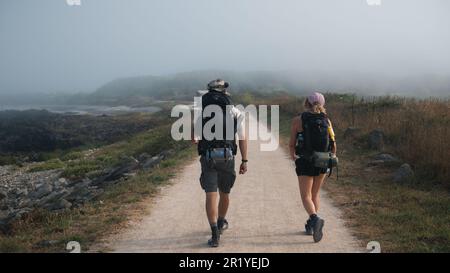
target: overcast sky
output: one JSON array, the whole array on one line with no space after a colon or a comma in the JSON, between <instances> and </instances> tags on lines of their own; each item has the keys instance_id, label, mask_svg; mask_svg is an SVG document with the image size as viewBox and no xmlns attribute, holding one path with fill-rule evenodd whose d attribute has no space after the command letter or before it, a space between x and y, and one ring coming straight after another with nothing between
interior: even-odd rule
<instances>
[{"instance_id":1,"label":"overcast sky","mask_svg":"<svg viewBox=\"0 0 450 273\"><path fill-rule=\"evenodd\" d=\"M141 0L81 0L81 6L68 6L65 0L0 0L0 92L34 91L38 92L91 91L108 81L118 77L153 74L160 75L186 71L211 69L220 70L351 70L373 73L403 75L428 73L450 75L450 0L381 0L381 6L369 6L365 0Z\"/></svg>"}]
</instances>

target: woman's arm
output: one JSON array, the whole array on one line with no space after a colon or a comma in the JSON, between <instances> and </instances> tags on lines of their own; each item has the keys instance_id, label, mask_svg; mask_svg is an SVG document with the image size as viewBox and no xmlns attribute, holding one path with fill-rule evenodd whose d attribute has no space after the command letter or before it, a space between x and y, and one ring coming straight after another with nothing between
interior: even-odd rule
<instances>
[{"instance_id":1,"label":"woman's arm","mask_svg":"<svg viewBox=\"0 0 450 273\"><path fill-rule=\"evenodd\" d=\"M296 117L292 119L291 126L291 131L289 145L290 155L292 160L296 160L295 150L297 135L298 131L299 133L299 128L301 128L301 119L298 117Z\"/></svg>"}]
</instances>

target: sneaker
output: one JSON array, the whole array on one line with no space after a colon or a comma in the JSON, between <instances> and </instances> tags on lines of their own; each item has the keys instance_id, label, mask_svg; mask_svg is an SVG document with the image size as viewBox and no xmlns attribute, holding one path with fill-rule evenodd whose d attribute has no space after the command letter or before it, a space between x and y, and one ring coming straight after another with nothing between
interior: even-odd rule
<instances>
[{"instance_id":1,"label":"sneaker","mask_svg":"<svg viewBox=\"0 0 450 273\"><path fill-rule=\"evenodd\" d=\"M318 217L317 217L310 221L313 223L311 223L313 232L313 236L314 242L318 242L322 239L323 235L323 231L322 231L324 224L324 220Z\"/></svg>"},{"instance_id":2,"label":"sneaker","mask_svg":"<svg viewBox=\"0 0 450 273\"><path fill-rule=\"evenodd\" d=\"M311 224L311 220L309 219L308 219L305 225L305 234L308 235L313 235L313 229Z\"/></svg>"},{"instance_id":3,"label":"sneaker","mask_svg":"<svg viewBox=\"0 0 450 273\"><path fill-rule=\"evenodd\" d=\"M218 219L218 225L219 233L222 234L224 230L228 229L228 225L229 225L227 220L225 219L222 220L221 218L219 221Z\"/></svg>"}]
</instances>

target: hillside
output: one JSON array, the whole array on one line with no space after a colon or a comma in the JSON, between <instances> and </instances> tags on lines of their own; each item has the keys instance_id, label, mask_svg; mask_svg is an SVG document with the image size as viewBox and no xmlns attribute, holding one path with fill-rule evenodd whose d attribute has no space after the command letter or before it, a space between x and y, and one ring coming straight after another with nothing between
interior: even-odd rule
<instances>
[{"instance_id":1,"label":"hillside","mask_svg":"<svg viewBox=\"0 0 450 273\"><path fill-rule=\"evenodd\" d=\"M154 100L191 100L196 91L206 87L206 83L215 78L223 78L231 83L230 90L234 93L251 90L259 92L288 91L293 94L303 95L313 90L322 90L337 93L346 93L350 92L362 95L370 94L370 96L391 94L405 96L427 97L431 96L444 97L448 96L450 88L450 80L449 76L431 75L396 77L388 75L378 75L353 72L297 71L261 71L245 72L210 70L206 71L185 72L167 76L145 76L122 78L116 79L101 86L95 92L77 98L87 103L108 104L124 104L139 105L145 103L150 103Z\"/></svg>"}]
</instances>

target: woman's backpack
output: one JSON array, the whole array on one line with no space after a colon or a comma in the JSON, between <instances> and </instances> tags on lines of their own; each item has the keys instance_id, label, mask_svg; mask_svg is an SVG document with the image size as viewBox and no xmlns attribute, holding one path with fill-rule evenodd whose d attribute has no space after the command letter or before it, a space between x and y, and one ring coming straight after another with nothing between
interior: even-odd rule
<instances>
[{"instance_id":1,"label":"woman's backpack","mask_svg":"<svg viewBox=\"0 0 450 273\"><path fill-rule=\"evenodd\" d=\"M328 117L323 113L318 114L316 113L304 112L301 116L303 132L298 133L297 137L296 154L311 162L315 167L324 169L329 167L329 176L331 175L333 167L337 168L338 158L330 152L330 144L329 125Z\"/></svg>"},{"instance_id":2,"label":"woman's backpack","mask_svg":"<svg viewBox=\"0 0 450 273\"><path fill-rule=\"evenodd\" d=\"M305 112L301 114L302 126L303 131L298 135L297 154L306 158L307 159L311 159L313 152L329 152L329 138L330 138L328 129L329 125L327 116L323 113L317 114L315 113Z\"/></svg>"}]
</instances>

